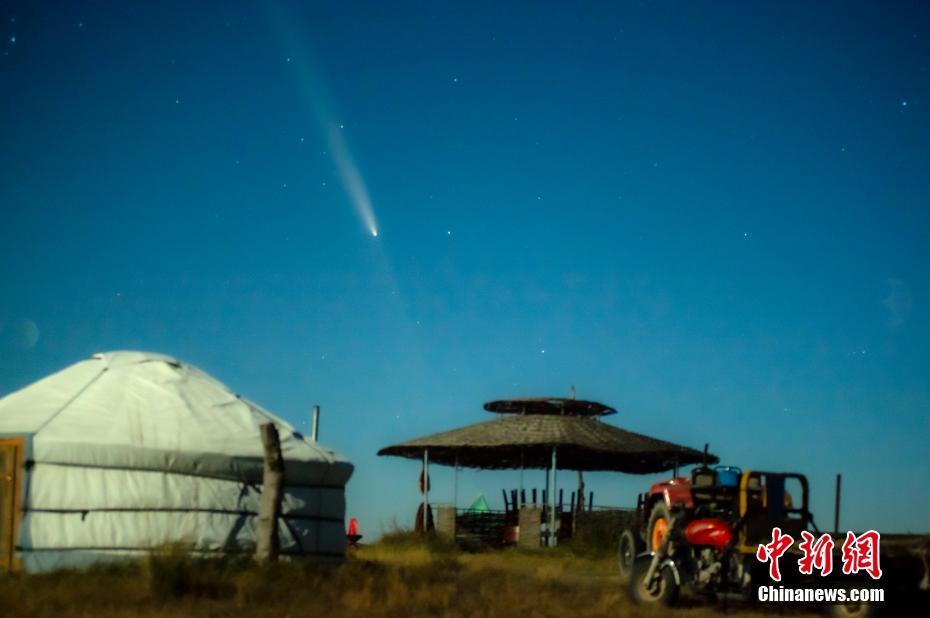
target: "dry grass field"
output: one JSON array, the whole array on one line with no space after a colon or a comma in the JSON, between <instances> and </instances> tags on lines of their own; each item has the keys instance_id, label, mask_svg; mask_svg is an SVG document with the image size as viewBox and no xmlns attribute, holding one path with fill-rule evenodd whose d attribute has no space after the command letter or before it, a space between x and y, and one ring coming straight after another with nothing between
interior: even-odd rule
<instances>
[{"instance_id":1,"label":"dry grass field","mask_svg":"<svg viewBox=\"0 0 930 618\"><path fill-rule=\"evenodd\" d=\"M385 617L432 616L475 617L498 616L562 616L591 617L662 616L669 612L645 610L631 605L618 579L611 554L567 549L465 553L438 542L426 545L404 534L389 535L379 544L357 549L341 567L327 567L305 562L283 562L267 568L254 567L249 560L193 560L175 552L162 552L137 563L54 574L0 576L0 614L7 616L200 616L305 616L309 615ZM674 616L693 618L722 615L725 608L694 605L675 610ZM730 607L724 613L731 617L761 616L756 609Z\"/></svg>"}]
</instances>

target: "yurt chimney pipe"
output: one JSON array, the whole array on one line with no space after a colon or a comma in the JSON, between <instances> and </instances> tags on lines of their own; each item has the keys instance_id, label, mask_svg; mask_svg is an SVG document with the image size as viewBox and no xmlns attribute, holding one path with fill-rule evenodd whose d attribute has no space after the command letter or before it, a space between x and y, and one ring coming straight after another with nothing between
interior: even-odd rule
<instances>
[{"instance_id":1,"label":"yurt chimney pipe","mask_svg":"<svg viewBox=\"0 0 930 618\"><path fill-rule=\"evenodd\" d=\"M320 411L320 405L314 405L312 409L311 430L311 442L318 442L319 423Z\"/></svg>"}]
</instances>

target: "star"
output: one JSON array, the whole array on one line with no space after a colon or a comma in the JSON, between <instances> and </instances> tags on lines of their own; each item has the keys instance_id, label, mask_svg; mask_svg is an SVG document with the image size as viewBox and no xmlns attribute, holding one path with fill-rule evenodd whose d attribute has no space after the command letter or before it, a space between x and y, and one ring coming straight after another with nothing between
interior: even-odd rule
<instances>
[{"instance_id":1,"label":"star","mask_svg":"<svg viewBox=\"0 0 930 618\"><path fill-rule=\"evenodd\" d=\"M906 100L902 100L901 105L901 107L906 108L908 105L908 101Z\"/></svg>"},{"instance_id":2,"label":"star","mask_svg":"<svg viewBox=\"0 0 930 618\"><path fill-rule=\"evenodd\" d=\"M453 77L453 80L452 78L453 83L458 83L458 79L457 77Z\"/></svg>"},{"instance_id":3,"label":"star","mask_svg":"<svg viewBox=\"0 0 930 618\"><path fill-rule=\"evenodd\" d=\"M9 41L10 44L14 44L17 42L17 38L14 34L13 36L10 36Z\"/></svg>"},{"instance_id":4,"label":"star","mask_svg":"<svg viewBox=\"0 0 930 618\"><path fill-rule=\"evenodd\" d=\"M339 129L344 129L344 124L340 124L339 127Z\"/></svg>"},{"instance_id":5,"label":"star","mask_svg":"<svg viewBox=\"0 0 930 618\"><path fill-rule=\"evenodd\" d=\"M546 352L545 348L544 350L543 348L540 352L541 354L545 354Z\"/></svg>"},{"instance_id":6,"label":"star","mask_svg":"<svg viewBox=\"0 0 930 618\"><path fill-rule=\"evenodd\" d=\"M452 232L451 230L447 230L447 234L448 236L452 236Z\"/></svg>"}]
</instances>

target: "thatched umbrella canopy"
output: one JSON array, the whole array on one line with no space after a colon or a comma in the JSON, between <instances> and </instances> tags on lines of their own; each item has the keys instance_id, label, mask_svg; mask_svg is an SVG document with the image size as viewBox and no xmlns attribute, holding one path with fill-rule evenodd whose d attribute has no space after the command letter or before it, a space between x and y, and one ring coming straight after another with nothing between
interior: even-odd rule
<instances>
[{"instance_id":1,"label":"thatched umbrella canopy","mask_svg":"<svg viewBox=\"0 0 930 618\"><path fill-rule=\"evenodd\" d=\"M530 413L512 415L414 439L381 449L377 454L422 459L427 448L430 463L486 469L549 468L552 461L553 446L558 452L558 468L585 471L613 471L642 474L666 471L677 466L703 462L705 455L699 451L618 428L590 417ZM718 458L708 453L706 463L716 463Z\"/></svg>"}]
</instances>

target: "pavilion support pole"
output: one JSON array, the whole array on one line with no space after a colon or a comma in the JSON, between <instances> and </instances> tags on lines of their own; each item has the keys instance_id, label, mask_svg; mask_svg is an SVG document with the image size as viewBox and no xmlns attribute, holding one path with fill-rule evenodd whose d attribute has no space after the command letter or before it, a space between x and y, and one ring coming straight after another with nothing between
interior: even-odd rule
<instances>
[{"instance_id":1,"label":"pavilion support pole","mask_svg":"<svg viewBox=\"0 0 930 618\"><path fill-rule=\"evenodd\" d=\"M275 562L279 553L278 522L281 512L282 493L284 481L284 460L281 452L279 434L274 424L268 423L260 425L260 432L264 453L264 469L261 499L257 523L257 533L255 559L260 563Z\"/></svg>"},{"instance_id":2,"label":"pavilion support pole","mask_svg":"<svg viewBox=\"0 0 930 618\"><path fill-rule=\"evenodd\" d=\"M454 462L454 482L453 505L453 509L457 511L458 487L458 478L459 464L458 455L456 451Z\"/></svg>"},{"instance_id":3,"label":"pavilion support pole","mask_svg":"<svg viewBox=\"0 0 930 618\"><path fill-rule=\"evenodd\" d=\"M551 479L549 495L550 496L549 517L549 546L553 548L556 544L556 530L555 526L556 516L555 512L556 502L556 484L557 480L556 476L557 464L557 460L556 447L553 447L551 461Z\"/></svg>"},{"instance_id":4,"label":"pavilion support pole","mask_svg":"<svg viewBox=\"0 0 930 618\"><path fill-rule=\"evenodd\" d=\"M428 449L424 447L423 456L423 528L424 534L429 532L428 526L429 520L429 462Z\"/></svg>"}]
</instances>

